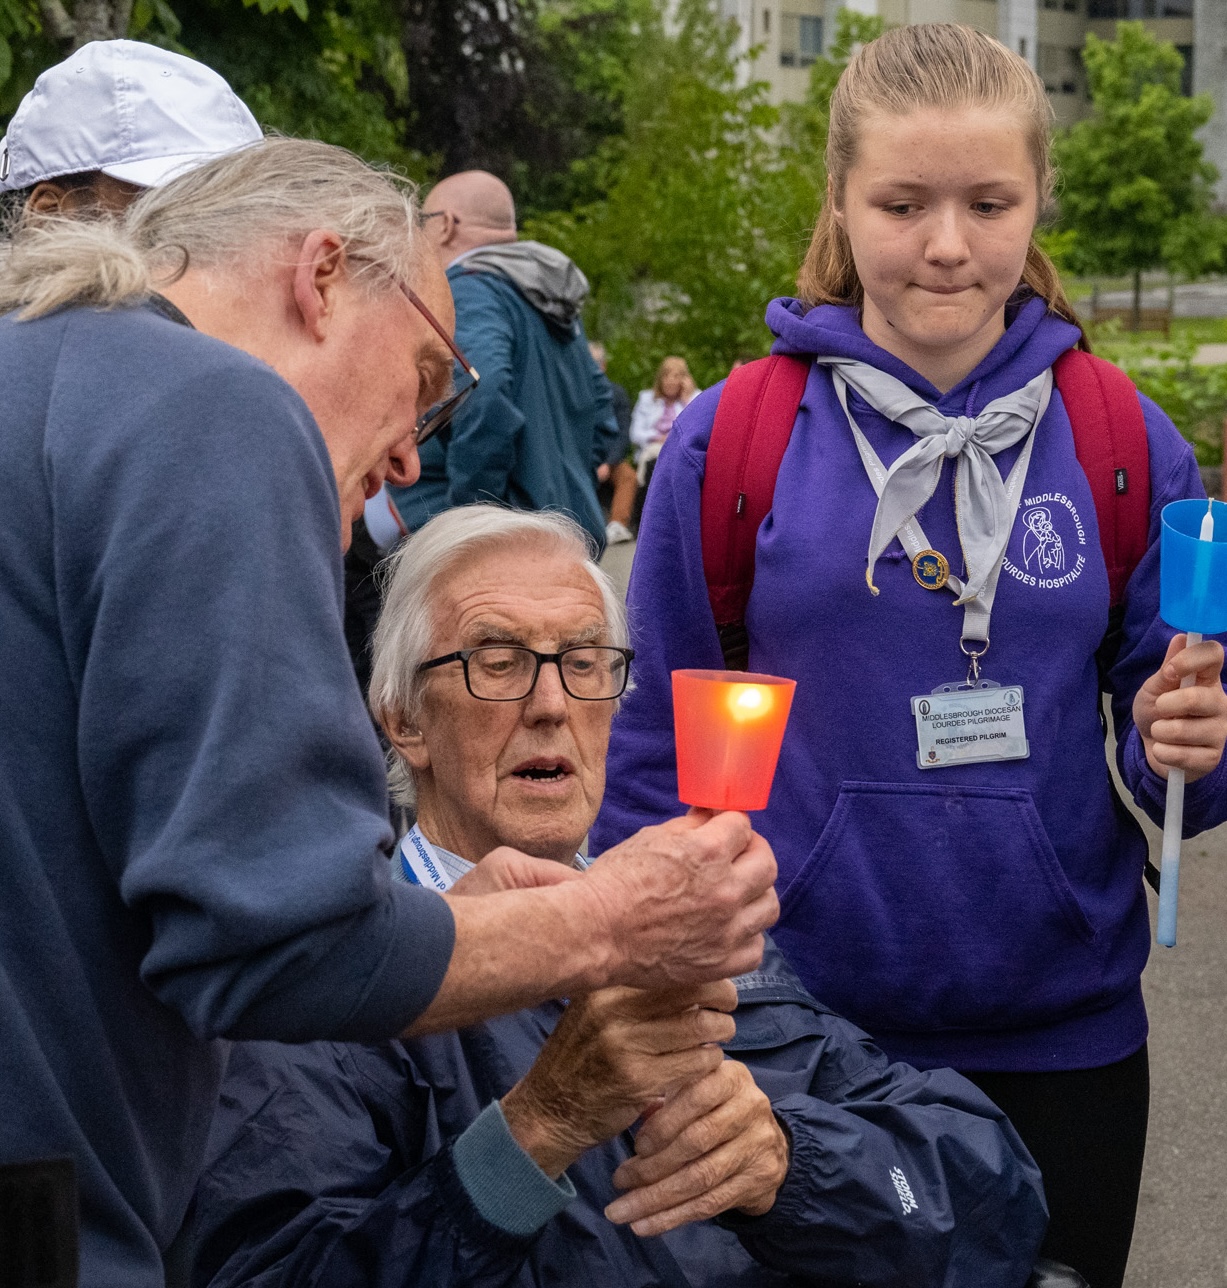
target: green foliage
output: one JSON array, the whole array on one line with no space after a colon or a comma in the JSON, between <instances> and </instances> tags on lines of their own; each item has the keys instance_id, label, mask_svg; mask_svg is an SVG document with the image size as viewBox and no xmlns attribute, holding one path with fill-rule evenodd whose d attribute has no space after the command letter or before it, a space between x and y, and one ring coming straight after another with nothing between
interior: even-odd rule
<instances>
[{"instance_id":1,"label":"green foliage","mask_svg":"<svg viewBox=\"0 0 1227 1288\"><path fill-rule=\"evenodd\" d=\"M605 194L593 202L533 219L526 232L563 249L581 265L593 285L586 317L590 333L608 345L612 375L632 389L648 386L661 358L674 352L686 358L700 386L724 377L735 358L765 353L770 338L760 319L767 299L789 291L813 221L816 202L813 168L803 168L777 131L779 112L768 105L763 83L740 83L734 26L717 18L705 0L680 0L667 25L659 10L645 6L627 70L622 110L626 133L606 145L588 165L592 180Z\"/></svg>"},{"instance_id":2,"label":"green foliage","mask_svg":"<svg viewBox=\"0 0 1227 1288\"><path fill-rule=\"evenodd\" d=\"M349 148L373 162L393 165L422 181L432 176L432 162L407 144L403 109L408 91L404 58L397 39L393 0L330 0L312 5L304 18L308 0L254 0L241 6L233 0L175 0L175 12L183 24L175 44L225 75L265 128L301 137L314 137Z\"/></svg>"},{"instance_id":3,"label":"green foliage","mask_svg":"<svg viewBox=\"0 0 1227 1288\"><path fill-rule=\"evenodd\" d=\"M1195 133L1209 118L1214 107L1208 95L1188 99L1180 95L1181 56L1171 44L1153 38L1141 22L1119 22L1116 41L1103 41L1089 34L1083 55L1093 102L1093 115L1057 135L1055 154L1063 175L1060 228L1067 239L1061 246L1063 265L1077 273L1137 273L1160 265L1194 276L1220 264L1224 240L1221 223L1210 218L1211 186L1218 173L1205 159Z\"/></svg>"},{"instance_id":4,"label":"green foliage","mask_svg":"<svg viewBox=\"0 0 1227 1288\"><path fill-rule=\"evenodd\" d=\"M1186 439L1193 445L1199 465L1215 466L1223 464L1223 428L1227 413L1227 365L1194 365L1194 358L1199 344L1223 339L1223 321L1208 320L1199 325L1177 325L1169 342L1138 343L1115 321L1099 324L1092 333L1095 352L1122 367L1145 395L1153 399L1165 411Z\"/></svg>"},{"instance_id":5,"label":"green foliage","mask_svg":"<svg viewBox=\"0 0 1227 1288\"><path fill-rule=\"evenodd\" d=\"M825 55L815 60L811 67L806 97L801 103L785 104L781 107L781 133L787 162L802 171L810 182L814 192L824 194L826 184L825 157L829 120L830 100L840 76L856 48L879 37L888 26L881 17L862 14L845 8L838 11L832 40Z\"/></svg>"}]
</instances>

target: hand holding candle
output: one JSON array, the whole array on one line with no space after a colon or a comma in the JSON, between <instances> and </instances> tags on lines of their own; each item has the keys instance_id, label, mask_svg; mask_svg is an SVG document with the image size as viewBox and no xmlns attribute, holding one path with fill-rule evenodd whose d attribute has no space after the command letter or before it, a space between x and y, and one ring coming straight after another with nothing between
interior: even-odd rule
<instances>
[{"instance_id":1,"label":"hand holding candle","mask_svg":"<svg viewBox=\"0 0 1227 1288\"><path fill-rule=\"evenodd\" d=\"M753 673L684 670L673 672L674 719L678 769L679 798L687 804L715 810L756 810L766 808L795 687L795 681Z\"/></svg>"},{"instance_id":2,"label":"hand holding candle","mask_svg":"<svg viewBox=\"0 0 1227 1288\"><path fill-rule=\"evenodd\" d=\"M1204 633L1217 633L1227 630L1227 531L1216 541L1216 503L1191 500L1172 503L1164 508L1161 553L1161 615L1168 624L1187 631L1186 649L1200 644ZM1176 939L1180 850L1183 827L1185 770L1173 766L1168 772L1156 938L1163 946L1174 946ZM1186 689L1196 683L1195 673L1184 675L1179 686ZM1227 527L1223 520L1227 507L1217 502L1220 529Z\"/></svg>"}]
</instances>

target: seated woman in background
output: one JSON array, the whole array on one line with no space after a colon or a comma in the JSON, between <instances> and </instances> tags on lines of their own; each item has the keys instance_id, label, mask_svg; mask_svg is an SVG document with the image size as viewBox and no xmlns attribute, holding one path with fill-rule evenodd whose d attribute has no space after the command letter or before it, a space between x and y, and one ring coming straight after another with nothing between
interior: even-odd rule
<instances>
[{"instance_id":1,"label":"seated woman in background","mask_svg":"<svg viewBox=\"0 0 1227 1288\"><path fill-rule=\"evenodd\" d=\"M656 460L677 416L697 395L699 391L684 359L677 356L669 356L662 360L652 387L641 391L633 409L630 432L641 489L646 489Z\"/></svg>"}]
</instances>

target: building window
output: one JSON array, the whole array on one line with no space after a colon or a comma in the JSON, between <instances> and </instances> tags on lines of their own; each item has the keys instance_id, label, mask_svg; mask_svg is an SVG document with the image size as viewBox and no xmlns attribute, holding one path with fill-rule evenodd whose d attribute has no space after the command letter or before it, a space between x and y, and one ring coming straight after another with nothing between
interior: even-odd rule
<instances>
[{"instance_id":1,"label":"building window","mask_svg":"<svg viewBox=\"0 0 1227 1288\"><path fill-rule=\"evenodd\" d=\"M1070 95L1081 93L1083 74L1080 50L1040 42L1038 49L1038 62L1037 71L1044 83L1046 92L1051 95Z\"/></svg>"},{"instance_id":2,"label":"building window","mask_svg":"<svg viewBox=\"0 0 1227 1288\"><path fill-rule=\"evenodd\" d=\"M783 13L781 17L781 41L780 65L791 67L808 67L822 54L823 22L821 17L811 15Z\"/></svg>"},{"instance_id":3,"label":"building window","mask_svg":"<svg viewBox=\"0 0 1227 1288\"><path fill-rule=\"evenodd\" d=\"M770 9L764 9L762 13L762 28L765 35L770 33Z\"/></svg>"},{"instance_id":4,"label":"building window","mask_svg":"<svg viewBox=\"0 0 1227 1288\"><path fill-rule=\"evenodd\" d=\"M1181 76L1181 94L1187 97L1191 97L1193 93L1193 63L1195 55L1193 45L1177 45L1177 49L1184 61Z\"/></svg>"},{"instance_id":5,"label":"building window","mask_svg":"<svg viewBox=\"0 0 1227 1288\"><path fill-rule=\"evenodd\" d=\"M1089 14L1091 18L1128 19L1177 17L1192 17L1194 0L1089 0Z\"/></svg>"}]
</instances>

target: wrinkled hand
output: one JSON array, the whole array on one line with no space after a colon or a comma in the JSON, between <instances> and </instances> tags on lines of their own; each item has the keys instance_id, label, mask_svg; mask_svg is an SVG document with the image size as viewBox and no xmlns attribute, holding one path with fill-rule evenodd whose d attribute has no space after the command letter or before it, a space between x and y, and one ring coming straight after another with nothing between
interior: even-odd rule
<instances>
[{"instance_id":1,"label":"wrinkled hand","mask_svg":"<svg viewBox=\"0 0 1227 1288\"><path fill-rule=\"evenodd\" d=\"M730 1013L738 1003L734 986L727 981L650 992L624 988L603 989L572 1001L527 1074L502 1100L503 1112L513 1136L547 1174L555 1177L587 1150L628 1128L648 1105L675 1088L705 1076L720 1065L724 1054L716 1043L730 1040L736 1029Z\"/></svg>"},{"instance_id":2,"label":"wrinkled hand","mask_svg":"<svg viewBox=\"0 0 1227 1288\"><path fill-rule=\"evenodd\" d=\"M1133 718L1141 736L1147 760L1155 772L1166 780L1170 768L1184 769L1188 783L1213 771L1220 762L1227 739L1227 695L1220 684L1225 652L1218 642L1208 641L1186 648L1186 636L1178 635L1170 642L1163 665L1140 689L1133 703ZM1180 688L1182 678L1192 675L1196 678L1190 687Z\"/></svg>"},{"instance_id":3,"label":"wrinkled hand","mask_svg":"<svg viewBox=\"0 0 1227 1288\"><path fill-rule=\"evenodd\" d=\"M638 1236L658 1235L692 1221L708 1219L734 1208L753 1216L764 1215L772 1206L789 1168L789 1143L771 1111L770 1103L744 1064L726 1058L716 1070L673 1095L638 1131L635 1157L624 1162L612 1176L615 1186L629 1191L605 1208L606 1217L617 1224L629 1224Z\"/></svg>"},{"instance_id":4,"label":"wrinkled hand","mask_svg":"<svg viewBox=\"0 0 1227 1288\"><path fill-rule=\"evenodd\" d=\"M612 945L615 953L607 977L611 982L647 988L733 977L753 969L762 961L763 932L775 922L780 908L773 887L777 869L769 844L751 830L747 815L731 812L715 814L694 810L687 815L639 832L600 857L586 873L586 890L593 933Z\"/></svg>"},{"instance_id":5,"label":"wrinkled hand","mask_svg":"<svg viewBox=\"0 0 1227 1288\"><path fill-rule=\"evenodd\" d=\"M581 879L582 872L559 862L532 857L504 845L492 851L450 888L448 896L464 896L483 895L512 890L535 888Z\"/></svg>"}]
</instances>

